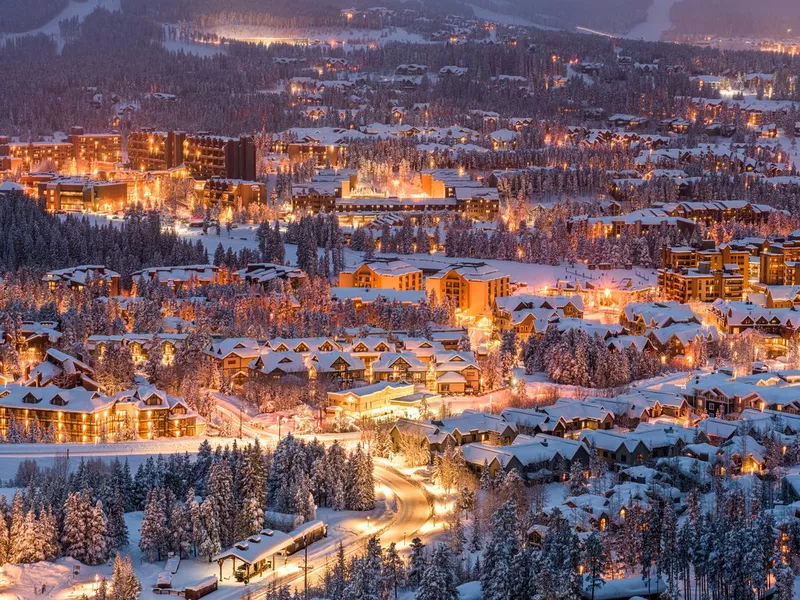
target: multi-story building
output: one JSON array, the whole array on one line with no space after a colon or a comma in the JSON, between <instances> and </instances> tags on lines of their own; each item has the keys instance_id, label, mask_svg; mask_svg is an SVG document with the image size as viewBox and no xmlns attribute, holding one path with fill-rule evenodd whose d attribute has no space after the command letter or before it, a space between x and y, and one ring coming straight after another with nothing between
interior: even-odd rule
<instances>
[{"instance_id":1,"label":"multi-story building","mask_svg":"<svg viewBox=\"0 0 800 600\"><path fill-rule=\"evenodd\" d=\"M188 285L212 285L226 283L225 278L219 276L223 273L218 266L210 265L183 265L179 266L153 267L132 273L133 280L137 282L140 278L148 282L153 281L176 290Z\"/></svg>"},{"instance_id":2,"label":"multi-story building","mask_svg":"<svg viewBox=\"0 0 800 600\"><path fill-rule=\"evenodd\" d=\"M744 278L741 273L723 269L713 270L709 262L703 261L695 268L683 268L676 270L664 268L658 270L658 290L666 299L686 303L692 301L712 302L719 298L730 300L742 300L744 291Z\"/></svg>"},{"instance_id":3,"label":"multi-story building","mask_svg":"<svg viewBox=\"0 0 800 600\"><path fill-rule=\"evenodd\" d=\"M28 171L52 167L56 172L67 172L73 165L78 172L86 172L92 169L111 167L122 160L122 150L121 135L117 133L86 133L83 127L72 127L66 139L36 142L10 142L7 136L0 137L0 156L10 156L20 160L22 168Z\"/></svg>"},{"instance_id":4,"label":"multi-story building","mask_svg":"<svg viewBox=\"0 0 800 600\"><path fill-rule=\"evenodd\" d=\"M214 177L207 180L204 185L203 192L204 207L209 208L227 208L238 209L245 208L251 204L261 204L267 201L266 187L263 182L234 179L227 179Z\"/></svg>"},{"instance_id":5,"label":"multi-story building","mask_svg":"<svg viewBox=\"0 0 800 600\"><path fill-rule=\"evenodd\" d=\"M701 263L709 263L711 270L726 270L740 274L746 278L749 274L750 252L746 249L739 249L730 244L722 244L717 248L710 244L705 244L705 248L697 249L690 247L666 247L662 249L662 263L665 268L677 271L682 270L697 269Z\"/></svg>"},{"instance_id":6,"label":"multi-story building","mask_svg":"<svg viewBox=\"0 0 800 600\"><path fill-rule=\"evenodd\" d=\"M43 436L57 442L74 442L93 443L111 438L123 429L134 435L149 439L157 437L175 437L201 435L205 432L205 420L190 409L182 399L169 396L161 390L145 386L109 397L98 392L79 387L63 389L53 385L42 387L30 387L19 385L7 385L0 393L0 432L5 436L11 431L23 432L38 424Z\"/></svg>"},{"instance_id":7,"label":"multi-story building","mask_svg":"<svg viewBox=\"0 0 800 600\"><path fill-rule=\"evenodd\" d=\"M105 167L122 162L122 142L120 133L86 133L83 127L71 127L68 139L72 145L76 162L79 169Z\"/></svg>"},{"instance_id":8,"label":"multi-story building","mask_svg":"<svg viewBox=\"0 0 800 600\"><path fill-rule=\"evenodd\" d=\"M87 180L75 178L56 179L42 181L37 184L39 198L45 199L47 211L52 212L82 212L87 211L111 213L123 211L127 205L128 195L128 183L124 181L115 182Z\"/></svg>"},{"instance_id":9,"label":"multi-story building","mask_svg":"<svg viewBox=\"0 0 800 600\"><path fill-rule=\"evenodd\" d=\"M8 155L21 160L23 169L27 171L33 170L52 169L58 172L63 172L69 169L73 163L75 154L73 144L66 141L50 141L46 142L14 142L8 143Z\"/></svg>"},{"instance_id":10,"label":"multi-story building","mask_svg":"<svg viewBox=\"0 0 800 600\"><path fill-rule=\"evenodd\" d=\"M232 138L212 135L203 133L186 136L183 147L183 162L191 173L202 178L216 177L247 180L256 180L255 145L253 137Z\"/></svg>"},{"instance_id":11,"label":"multi-story building","mask_svg":"<svg viewBox=\"0 0 800 600\"><path fill-rule=\"evenodd\" d=\"M131 168L143 171L159 171L171 169L179 166L183 161L183 146L185 139L185 132L172 132L156 131L149 128L131 132L127 139L128 157Z\"/></svg>"},{"instance_id":12,"label":"multi-story building","mask_svg":"<svg viewBox=\"0 0 800 600\"><path fill-rule=\"evenodd\" d=\"M144 439L150 439L164 437L181 437L201 435L205 432L206 421L191 409L183 399L171 396L156 387L142 385L133 390L123 392L114 396L115 429L124 428Z\"/></svg>"},{"instance_id":13,"label":"multi-story building","mask_svg":"<svg viewBox=\"0 0 800 600\"><path fill-rule=\"evenodd\" d=\"M295 290L306 279L306 275L300 268L270 263L250 263L243 269L233 273L234 281L243 281L250 284L266 285L278 279L282 280L290 284ZM293 301L294 306L297 301Z\"/></svg>"},{"instance_id":14,"label":"multi-story building","mask_svg":"<svg viewBox=\"0 0 800 600\"><path fill-rule=\"evenodd\" d=\"M97 392L78 387L70 389L62 389L53 385L42 387L30 387L19 385L7 385L0 393L0 431L5 437L16 427L25 430L36 424L44 431L44 435L53 437L54 441L96 442L102 435L113 430L115 400Z\"/></svg>"},{"instance_id":15,"label":"multi-story building","mask_svg":"<svg viewBox=\"0 0 800 600\"><path fill-rule=\"evenodd\" d=\"M568 230L572 231L576 227L585 226L590 237L595 238L601 237L609 239L619 238L626 232L635 237L642 237L653 231L658 231L666 228L678 232L687 237L691 234L696 225L694 221L684 218L670 216L661 209L653 208L647 208L620 215L593 217L582 215L570 218L567 223Z\"/></svg>"},{"instance_id":16,"label":"multi-story building","mask_svg":"<svg viewBox=\"0 0 800 600\"><path fill-rule=\"evenodd\" d=\"M456 308L463 317L478 317L490 315L494 301L497 297L505 297L510 295L510 276L503 273L483 263L456 263L427 278L426 283L426 290L429 295L432 291L440 301L447 296L454 301Z\"/></svg>"},{"instance_id":17,"label":"multi-story building","mask_svg":"<svg viewBox=\"0 0 800 600\"><path fill-rule=\"evenodd\" d=\"M714 202L685 202L664 204L662 208L669 216L690 219L696 222L702 222L709 226L715 223L737 221L748 223L756 223L766 221L772 213L779 212L779 210L767 205L755 204L745 201L718 201Z\"/></svg>"},{"instance_id":18,"label":"multi-story building","mask_svg":"<svg viewBox=\"0 0 800 600\"><path fill-rule=\"evenodd\" d=\"M41 279L48 283L51 290L55 289L60 285L66 285L71 288L80 291L91 282L97 284L108 286L109 296L118 296L120 291L120 274L101 265L81 265L79 266L47 272Z\"/></svg>"},{"instance_id":19,"label":"multi-story building","mask_svg":"<svg viewBox=\"0 0 800 600\"><path fill-rule=\"evenodd\" d=\"M483 221L492 221L499 213L499 196L496 188L486 187L481 181L473 181L469 177L454 170L435 170L420 173L418 185L394 180L389 190L375 190L369 185L362 185L356 174L352 174L344 181L338 175L323 174L306 184L295 186L292 204L294 211L337 213L378 213L395 212L410 216L432 212L457 212L466 218Z\"/></svg>"},{"instance_id":20,"label":"multi-story building","mask_svg":"<svg viewBox=\"0 0 800 600\"><path fill-rule=\"evenodd\" d=\"M766 240L760 253L760 282L766 285L800 285L800 246L800 239L790 239Z\"/></svg>"},{"instance_id":21,"label":"multi-story building","mask_svg":"<svg viewBox=\"0 0 800 600\"><path fill-rule=\"evenodd\" d=\"M255 152L255 144L252 137L233 138L213 135L206 133L190 134L174 131L162 132L145 129L131 133L128 139L128 158L132 168L145 171L152 170L166 170L178 167L183 164L193 176L204 178L214 177L252 181L256 179Z\"/></svg>"},{"instance_id":22,"label":"multi-story building","mask_svg":"<svg viewBox=\"0 0 800 600\"><path fill-rule=\"evenodd\" d=\"M248 338L229 338L212 343L205 352L205 359L219 370L224 378L240 383L247 377L248 366L251 362L260 357L264 349L256 340Z\"/></svg>"},{"instance_id":23,"label":"multi-story building","mask_svg":"<svg viewBox=\"0 0 800 600\"><path fill-rule=\"evenodd\" d=\"M350 269L346 269L339 274L339 286L345 288L372 288L402 290L422 290L422 271L400 260L394 259L374 259Z\"/></svg>"}]
</instances>

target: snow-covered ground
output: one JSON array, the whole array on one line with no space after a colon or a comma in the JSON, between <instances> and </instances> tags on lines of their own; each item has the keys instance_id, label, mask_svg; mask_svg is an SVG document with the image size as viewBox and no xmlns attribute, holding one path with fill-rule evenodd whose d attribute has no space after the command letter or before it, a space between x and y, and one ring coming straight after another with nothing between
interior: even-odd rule
<instances>
[{"instance_id":1,"label":"snow-covered ground","mask_svg":"<svg viewBox=\"0 0 800 600\"><path fill-rule=\"evenodd\" d=\"M0 42L11 39L28 35L44 34L52 37L58 42L59 50L63 47L64 41L61 36L59 25L60 20L71 19L76 17L81 21L99 7L105 8L110 11L116 11L120 10L120 0L85 0L83 1L71 0L64 10L46 24L36 29L26 32L5 35L7 36L0 35ZM34 2L37 0L30 0Z\"/></svg>"},{"instance_id":2,"label":"snow-covered ground","mask_svg":"<svg viewBox=\"0 0 800 600\"><path fill-rule=\"evenodd\" d=\"M236 25L214 26L206 28L205 33L215 34L222 38L267 45L280 43L285 44L305 44L309 41L329 44L333 45L344 44L346 48L359 48L369 44L382 45L389 42L426 43L432 43L419 34L413 33L401 28L390 28L378 30L353 28L300 28L296 29L267 27L240 24Z\"/></svg>"},{"instance_id":3,"label":"snow-covered ground","mask_svg":"<svg viewBox=\"0 0 800 600\"><path fill-rule=\"evenodd\" d=\"M543 30L550 31L558 31L558 28L548 26L539 24L522 17L493 11L483 7L471 3L467 5L473 10L473 12L476 18L493 22L504 25L512 25L524 27L532 27Z\"/></svg>"},{"instance_id":4,"label":"snow-covered ground","mask_svg":"<svg viewBox=\"0 0 800 600\"><path fill-rule=\"evenodd\" d=\"M647 41L660 41L663 34L672 28L672 23L670 17L671 10L678 0L653 0L645 21L637 25L622 37L632 39L641 39Z\"/></svg>"}]
</instances>

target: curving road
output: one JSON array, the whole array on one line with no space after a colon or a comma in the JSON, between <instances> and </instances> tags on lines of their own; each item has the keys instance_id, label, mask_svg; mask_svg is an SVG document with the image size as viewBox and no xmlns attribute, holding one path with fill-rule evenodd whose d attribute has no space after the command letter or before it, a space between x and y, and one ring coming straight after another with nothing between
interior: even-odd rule
<instances>
[{"instance_id":1,"label":"curving road","mask_svg":"<svg viewBox=\"0 0 800 600\"><path fill-rule=\"evenodd\" d=\"M375 463L374 474L376 482L391 489L397 501L398 509L390 522L382 528L342 542L346 560L362 553L369 538L376 535L385 547L394 541L400 551L406 547L431 516L431 503L423 488L387 465ZM338 542L332 540L316 542L308 547L309 582L313 583L323 576L327 565L333 566L338 550ZM302 551L290 557L289 564L296 565L298 570L275 580L278 585L288 585L299 590L304 590L304 575L302 569L304 556ZM250 586L243 586L240 594L234 597L247 597L253 600L260 600L266 597L268 587L272 584L273 578Z\"/></svg>"}]
</instances>

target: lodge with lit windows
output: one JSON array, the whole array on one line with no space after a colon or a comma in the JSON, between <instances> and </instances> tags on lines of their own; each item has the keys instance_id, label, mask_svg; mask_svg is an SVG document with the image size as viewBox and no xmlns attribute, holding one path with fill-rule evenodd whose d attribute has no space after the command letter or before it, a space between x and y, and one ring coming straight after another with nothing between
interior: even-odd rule
<instances>
[{"instance_id":1,"label":"lodge with lit windows","mask_svg":"<svg viewBox=\"0 0 800 600\"><path fill-rule=\"evenodd\" d=\"M129 432L145 439L202 435L205 431L205 420L190 409L182 399L169 396L164 392L148 386L144 386L109 397L98 392L80 387L64 389L51 385L43 387L31 387L20 385L7 385L0 392L0 432L5 437L11 432L22 433L37 425L40 430L42 437L57 442L77 442L92 443L111 438L124 428Z\"/></svg>"},{"instance_id":2,"label":"lodge with lit windows","mask_svg":"<svg viewBox=\"0 0 800 600\"><path fill-rule=\"evenodd\" d=\"M472 180L466 175L454 170L444 169L419 173L419 183L395 179L388 185L388 189L375 189L372 184L361 182L355 172L343 179L342 174L322 171L310 182L293 185L292 212L327 213L363 213L370 214L395 212L410 216L430 212L456 212L465 218L481 221L493 221L499 213L499 196L496 188L486 186L480 181Z\"/></svg>"},{"instance_id":3,"label":"lodge with lit windows","mask_svg":"<svg viewBox=\"0 0 800 600\"><path fill-rule=\"evenodd\" d=\"M433 292L439 301L449 296L455 303L456 310L466 317L479 317L491 315L493 304L496 298L510 296L510 275L501 272L483 263L455 263L426 278L426 291L429 296Z\"/></svg>"},{"instance_id":4,"label":"lodge with lit windows","mask_svg":"<svg viewBox=\"0 0 800 600\"><path fill-rule=\"evenodd\" d=\"M414 267L400 260L394 259L373 259L353 268L343 270L339 275L339 287L346 288L371 288L401 290L423 290L422 270Z\"/></svg>"}]
</instances>

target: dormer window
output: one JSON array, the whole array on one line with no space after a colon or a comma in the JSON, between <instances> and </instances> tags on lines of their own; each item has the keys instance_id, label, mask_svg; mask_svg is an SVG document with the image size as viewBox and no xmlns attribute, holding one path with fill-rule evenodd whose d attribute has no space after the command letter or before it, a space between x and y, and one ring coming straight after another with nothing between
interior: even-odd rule
<instances>
[{"instance_id":1,"label":"dormer window","mask_svg":"<svg viewBox=\"0 0 800 600\"><path fill-rule=\"evenodd\" d=\"M51 400L51 404L58 406L64 406L67 404L67 400L66 400L62 397L60 395L56 394Z\"/></svg>"},{"instance_id":2,"label":"dormer window","mask_svg":"<svg viewBox=\"0 0 800 600\"><path fill-rule=\"evenodd\" d=\"M24 403L33 404L40 402L40 398L36 397L36 396L29 392L24 396L22 400Z\"/></svg>"}]
</instances>

